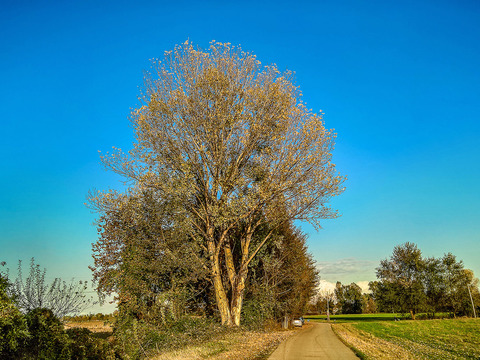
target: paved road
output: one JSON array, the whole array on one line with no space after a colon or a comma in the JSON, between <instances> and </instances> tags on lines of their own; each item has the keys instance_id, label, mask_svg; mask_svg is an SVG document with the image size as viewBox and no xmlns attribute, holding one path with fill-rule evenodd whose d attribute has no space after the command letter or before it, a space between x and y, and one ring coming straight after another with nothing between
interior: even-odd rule
<instances>
[{"instance_id":1,"label":"paved road","mask_svg":"<svg viewBox=\"0 0 480 360\"><path fill-rule=\"evenodd\" d=\"M313 323L311 327L302 330L297 334L289 338L280 345L267 360L300 360L304 359L313 360L325 360L329 359L334 360L358 360L358 357L336 337L331 328L330 324L324 323Z\"/></svg>"}]
</instances>

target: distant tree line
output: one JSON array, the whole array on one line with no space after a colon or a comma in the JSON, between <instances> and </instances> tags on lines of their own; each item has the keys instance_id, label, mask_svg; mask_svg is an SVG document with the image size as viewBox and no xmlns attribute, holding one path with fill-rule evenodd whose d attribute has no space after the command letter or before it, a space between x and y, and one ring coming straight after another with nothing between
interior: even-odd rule
<instances>
[{"instance_id":1,"label":"distant tree line","mask_svg":"<svg viewBox=\"0 0 480 360\"><path fill-rule=\"evenodd\" d=\"M473 316L480 311L480 301L479 282L471 270L465 269L462 261L457 260L453 254L449 253L440 258L424 258L416 244L408 242L394 248L392 256L388 259L382 260L376 270L377 280L369 283L370 293L362 293L361 289L357 284L343 285L338 281L333 292L327 292L317 295L313 310L325 313L328 305L331 313L353 314L385 312L409 314L411 318L415 320L417 313L424 313L427 317L434 318L437 313L447 313L450 317L463 316Z\"/></svg>"},{"instance_id":2,"label":"distant tree line","mask_svg":"<svg viewBox=\"0 0 480 360\"><path fill-rule=\"evenodd\" d=\"M338 281L333 291L324 291L314 297L314 300L309 309L312 311L324 314L328 310L330 314L358 314L377 313L377 307L375 302L371 293L364 293L360 287L355 282L348 285L344 285Z\"/></svg>"}]
</instances>

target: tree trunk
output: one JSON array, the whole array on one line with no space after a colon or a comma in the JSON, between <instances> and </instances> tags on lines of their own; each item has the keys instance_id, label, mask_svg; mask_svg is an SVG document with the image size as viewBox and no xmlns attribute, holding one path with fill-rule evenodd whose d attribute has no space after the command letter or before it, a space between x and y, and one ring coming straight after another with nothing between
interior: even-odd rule
<instances>
[{"instance_id":1,"label":"tree trunk","mask_svg":"<svg viewBox=\"0 0 480 360\"><path fill-rule=\"evenodd\" d=\"M235 281L235 285L232 291L231 312L232 320L232 324L236 326L240 326L241 314L245 285L245 279L247 275L245 270L245 273L239 274L237 276L237 281Z\"/></svg>"},{"instance_id":2,"label":"tree trunk","mask_svg":"<svg viewBox=\"0 0 480 360\"><path fill-rule=\"evenodd\" d=\"M211 271L215 292L217 306L220 313L222 325L233 326L240 326L241 318L241 312L243 301L246 280L248 273L248 265L252 258L258 251L260 246L249 259L249 246L254 231L250 229L242 243L242 254L237 273L235 267L234 260L228 240L223 244L223 254L225 258L226 271L228 276L231 290L231 296L229 301L222 279L220 259L220 251L215 245L215 241L211 240L208 243L208 250L210 255ZM271 236L271 231L261 244L261 245ZM213 240L213 229L210 229L209 234ZM226 236L226 232L221 236Z\"/></svg>"},{"instance_id":3,"label":"tree trunk","mask_svg":"<svg viewBox=\"0 0 480 360\"><path fill-rule=\"evenodd\" d=\"M219 264L218 258L214 263L212 267L212 276L214 285L216 301L221 317L221 321L222 325L232 325L231 318L231 314L226 293L222 282Z\"/></svg>"},{"instance_id":4,"label":"tree trunk","mask_svg":"<svg viewBox=\"0 0 480 360\"><path fill-rule=\"evenodd\" d=\"M410 310L410 315L411 313L412 320L415 320L415 314L414 310Z\"/></svg>"},{"instance_id":5,"label":"tree trunk","mask_svg":"<svg viewBox=\"0 0 480 360\"><path fill-rule=\"evenodd\" d=\"M211 275L214 287L215 296L218 309L220 313L222 325L231 325L231 315L227 296L222 280L220 264L218 253L215 250L214 240L211 240L207 242L210 260ZM213 230L211 230L209 234L213 234Z\"/></svg>"}]
</instances>

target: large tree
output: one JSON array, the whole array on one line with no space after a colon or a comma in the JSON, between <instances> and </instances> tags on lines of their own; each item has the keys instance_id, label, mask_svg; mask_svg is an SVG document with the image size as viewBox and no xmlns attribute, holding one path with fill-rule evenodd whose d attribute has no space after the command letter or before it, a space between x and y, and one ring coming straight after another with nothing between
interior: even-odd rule
<instances>
[{"instance_id":1,"label":"large tree","mask_svg":"<svg viewBox=\"0 0 480 360\"><path fill-rule=\"evenodd\" d=\"M175 208L157 198L154 192L145 191L140 193L133 193L117 198L115 206L111 205L100 217L97 221L100 237L93 247L94 266L91 267L98 292L104 295L115 295L122 315L129 314L148 321L165 324L168 319L176 320L192 304L202 306L198 302L192 300L208 291L206 283L205 261L201 256L200 244L182 231L182 221L176 214Z\"/></svg>"},{"instance_id":2,"label":"large tree","mask_svg":"<svg viewBox=\"0 0 480 360\"><path fill-rule=\"evenodd\" d=\"M362 314L362 291L360 287L356 283L352 283L349 285L342 285L341 282L337 282L335 289L335 296L338 305L342 314Z\"/></svg>"},{"instance_id":3,"label":"large tree","mask_svg":"<svg viewBox=\"0 0 480 360\"><path fill-rule=\"evenodd\" d=\"M395 298L397 303L392 305L399 306L402 312L410 312L413 320L415 319L415 315L423 306L425 299L424 282L423 284L425 263L422 257L421 252L415 244L407 242L404 244L395 246L392 255L389 260L386 259L381 261L380 265L376 270L376 274L379 281L379 286L377 286L377 296Z\"/></svg>"},{"instance_id":4,"label":"large tree","mask_svg":"<svg viewBox=\"0 0 480 360\"><path fill-rule=\"evenodd\" d=\"M445 301L446 294L445 267L443 264L441 259L431 257L424 260L424 287L426 298L426 307L427 313L431 313L431 317L434 318L437 311L441 308Z\"/></svg>"},{"instance_id":5,"label":"large tree","mask_svg":"<svg viewBox=\"0 0 480 360\"><path fill-rule=\"evenodd\" d=\"M446 253L441 260L443 267L443 273L445 293L444 300L445 309L455 316L459 313L462 314L471 314L472 307L470 293L478 294L478 280L474 278L474 275L472 271L468 269L464 269L463 261L457 261L456 256L450 253Z\"/></svg>"},{"instance_id":6,"label":"large tree","mask_svg":"<svg viewBox=\"0 0 480 360\"><path fill-rule=\"evenodd\" d=\"M304 106L299 89L294 83L290 72L281 73L275 66L262 66L255 56L229 44L212 42L208 51L200 50L187 42L166 53L163 61L153 61L152 71L146 74L140 106L132 112L131 117L136 137L133 149L126 154L119 150L102 157L104 165L125 177L135 191L152 190L163 201L170 201L176 204L179 218L185 219L184 230L191 237L200 241L204 249L222 323L227 325L239 323L249 265L263 245L271 239L275 229L286 221L303 220L318 226L321 219L337 217L337 212L326 206L330 198L341 193L344 178L339 176L331 160L335 135L325 128L322 117ZM113 192L104 192L91 197L90 201L104 209L110 204L114 205L121 196ZM253 246L254 235L266 224L270 230ZM234 249L233 244L237 239L240 245Z\"/></svg>"}]
</instances>

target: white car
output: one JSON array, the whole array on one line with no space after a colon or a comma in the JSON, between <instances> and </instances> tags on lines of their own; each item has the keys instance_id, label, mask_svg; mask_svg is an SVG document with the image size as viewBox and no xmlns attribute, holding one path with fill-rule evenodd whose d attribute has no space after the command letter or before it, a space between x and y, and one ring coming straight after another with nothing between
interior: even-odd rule
<instances>
[{"instance_id":1,"label":"white car","mask_svg":"<svg viewBox=\"0 0 480 360\"><path fill-rule=\"evenodd\" d=\"M302 327L303 323L302 320L298 319L294 319L292 322L292 325L296 327Z\"/></svg>"}]
</instances>

